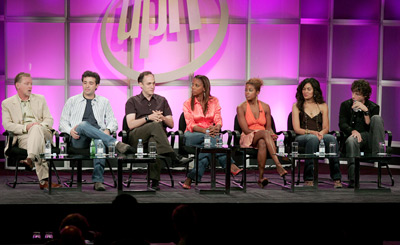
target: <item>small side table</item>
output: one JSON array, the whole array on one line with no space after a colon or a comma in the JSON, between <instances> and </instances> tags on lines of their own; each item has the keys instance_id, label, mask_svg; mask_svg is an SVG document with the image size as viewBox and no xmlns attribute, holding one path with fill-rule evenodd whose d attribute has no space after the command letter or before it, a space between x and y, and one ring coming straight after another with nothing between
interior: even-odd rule
<instances>
[{"instance_id":1,"label":"small side table","mask_svg":"<svg viewBox=\"0 0 400 245\"><path fill-rule=\"evenodd\" d=\"M155 157L148 157L138 158L134 155L119 155L118 158L118 185L117 183L118 189L118 194L127 193L143 193L154 194L157 192L156 191L150 188L150 176L149 178L150 170L150 164L155 163L156 159ZM123 190L123 171L122 164L125 163L147 163L147 188L143 190Z\"/></svg>"},{"instance_id":2,"label":"small side table","mask_svg":"<svg viewBox=\"0 0 400 245\"><path fill-rule=\"evenodd\" d=\"M195 163L196 169L196 178L195 182L196 186L196 190L201 194L215 193L230 194L230 182L231 154L231 149L229 148L204 148L196 147ZM202 189L198 188L198 155L201 153L211 153L212 157L210 164L211 172L211 189ZM216 155L217 153L221 153L226 154L226 160L225 181L225 188L221 189L216 187Z\"/></svg>"}]
</instances>

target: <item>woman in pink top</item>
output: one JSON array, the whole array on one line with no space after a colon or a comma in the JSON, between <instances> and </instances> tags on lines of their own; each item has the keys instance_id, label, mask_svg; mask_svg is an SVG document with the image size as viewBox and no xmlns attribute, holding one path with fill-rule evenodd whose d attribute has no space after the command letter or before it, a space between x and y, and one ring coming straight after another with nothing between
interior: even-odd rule
<instances>
[{"instance_id":1,"label":"woman in pink top","mask_svg":"<svg viewBox=\"0 0 400 245\"><path fill-rule=\"evenodd\" d=\"M268 179L264 177L264 173L267 156L267 151L269 152L276 165L277 170L280 176L286 175L287 171L283 168L276 155L276 148L275 143L277 136L271 128L271 111L269 105L259 100L258 97L263 81L257 78L252 78L246 82L245 92L246 100L237 107L237 116L239 124L242 130L242 134L240 140L240 145L244 148L253 147L258 148L258 154L257 156L259 172L258 185L263 188L268 184Z\"/></svg>"},{"instance_id":2,"label":"woman in pink top","mask_svg":"<svg viewBox=\"0 0 400 245\"><path fill-rule=\"evenodd\" d=\"M203 147L205 133L208 128L211 138L211 145L215 146L216 141L215 136L219 133L222 126L221 109L218 99L210 95L210 81L206 76L200 75L196 75L192 83L192 96L188 100L184 102L183 109L186 123L185 138L187 146L192 146ZM200 153L199 156L198 178L200 180L211 158L211 155L207 153ZM184 183L183 188L190 189L190 185L195 178L195 174L196 168L193 168L189 173ZM226 159L226 154L216 154L218 161L222 167L225 167ZM236 176L241 170L233 162L231 165L231 173Z\"/></svg>"}]
</instances>

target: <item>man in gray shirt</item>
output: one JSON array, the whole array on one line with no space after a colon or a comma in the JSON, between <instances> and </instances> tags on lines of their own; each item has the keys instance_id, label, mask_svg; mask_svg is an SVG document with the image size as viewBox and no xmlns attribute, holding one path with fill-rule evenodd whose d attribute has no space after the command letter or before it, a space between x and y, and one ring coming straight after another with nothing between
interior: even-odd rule
<instances>
[{"instance_id":1,"label":"man in gray shirt","mask_svg":"<svg viewBox=\"0 0 400 245\"><path fill-rule=\"evenodd\" d=\"M79 94L68 99L63 109L60 121L59 130L71 135L71 143L74 148L88 148L93 138L97 147L97 141L102 141L106 147L111 144L115 144L117 152L124 153L133 149L130 146L117 140L110 135L118 129L118 125L108 99L104 97L95 94L100 82L100 77L97 73L89 71L85 71L82 76L83 93ZM94 189L98 191L106 190L103 184L104 180L103 176L105 163L105 159L94 159L94 168L92 178L94 185Z\"/></svg>"}]
</instances>

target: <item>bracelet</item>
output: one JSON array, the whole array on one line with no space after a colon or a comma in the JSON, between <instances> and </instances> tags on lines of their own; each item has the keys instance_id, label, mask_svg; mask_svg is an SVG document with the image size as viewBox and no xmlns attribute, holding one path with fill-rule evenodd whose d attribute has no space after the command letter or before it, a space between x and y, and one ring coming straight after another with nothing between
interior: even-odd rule
<instances>
[{"instance_id":1,"label":"bracelet","mask_svg":"<svg viewBox=\"0 0 400 245\"><path fill-rule=\"evenodd\" d=\"M307 128L305 131L305 134L309 134L309 130Z\"/></svg>"}]
</instances>

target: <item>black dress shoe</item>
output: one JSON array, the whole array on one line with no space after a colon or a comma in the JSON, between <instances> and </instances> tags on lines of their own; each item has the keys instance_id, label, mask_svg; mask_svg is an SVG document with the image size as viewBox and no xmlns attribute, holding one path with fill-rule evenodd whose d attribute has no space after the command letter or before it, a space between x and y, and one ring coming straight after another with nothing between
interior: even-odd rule
<instances>
[{"instance_id":1,"label":"black dress shoe","mask_svg":"<svg viewBox=\"0 0 400 245\"><path fill-rule=\"evenodd\" d=\"M159 185L159 181L157 180L152 180L151 188L157 191L161 190L160 189Z\"/></svg>"},{"instance_id":2,"label":"black dress shoe","mask_svg":"<svg viewBox=\"0 0 400 245\"><path fill-rule=\"evenodd\" d=\"M191 158L187 158L180 155L176 155L175 159L174 160L174 164L178 166L184 166L188 164L188 163L192 161L192 159Z\"/></svg>"},{"instance_id":3,"label":"black dress shoe","mask_svg":"<svg viewBox=\"0 0 400 245\"><path fill-rule=\"evenodd\" d=\"M351 180L349 182L348 188L350 188L354 189L355 187L355 182Z\"/></svg>"}]
</instances>

